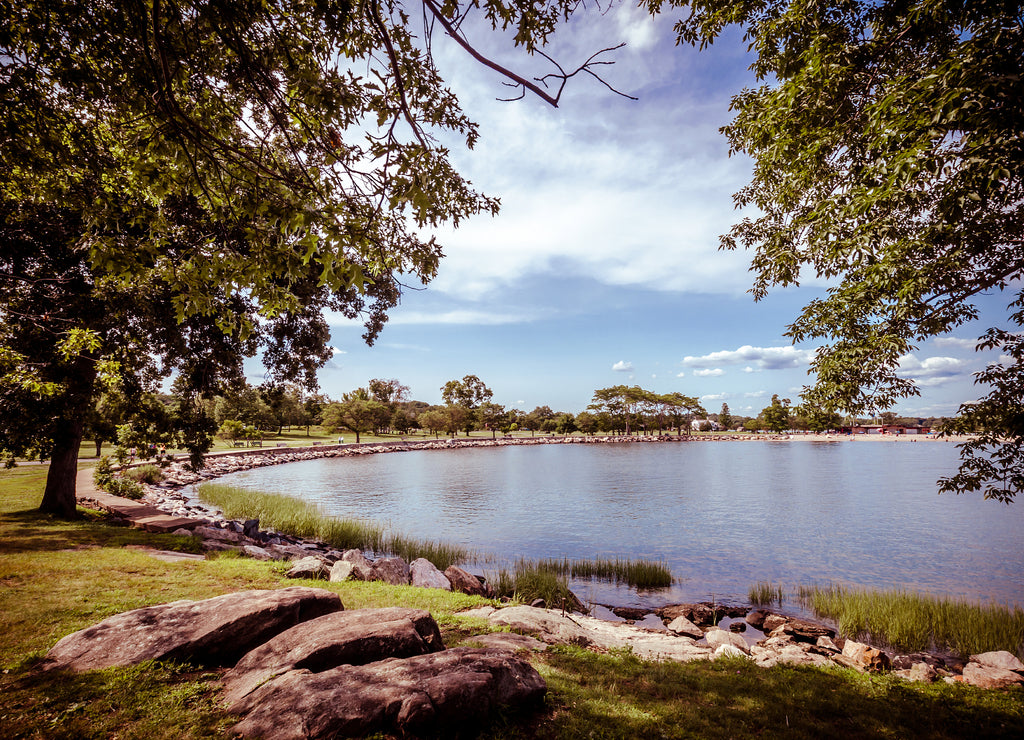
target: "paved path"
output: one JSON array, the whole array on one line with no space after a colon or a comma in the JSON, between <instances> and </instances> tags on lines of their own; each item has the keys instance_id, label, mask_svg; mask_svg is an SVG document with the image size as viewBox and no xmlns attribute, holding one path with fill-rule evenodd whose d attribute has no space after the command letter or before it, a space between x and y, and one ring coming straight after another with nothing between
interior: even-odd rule
<instances>
[{"instance_id":1,"label":"paved path","mask_svg":"<svg viewBox=\"0 0 1024 740\"><path fill-rule=\"evenodd\" d=\"M96 488L93 479L93 467L79 468L76 483L77 499L95 502L101 509L114 513L128 521L132 527L158 533L168 533L182 528L191 530L201 523L197 520L168 514L146 503L112 495Z\"/></svg>"}]
</instances>

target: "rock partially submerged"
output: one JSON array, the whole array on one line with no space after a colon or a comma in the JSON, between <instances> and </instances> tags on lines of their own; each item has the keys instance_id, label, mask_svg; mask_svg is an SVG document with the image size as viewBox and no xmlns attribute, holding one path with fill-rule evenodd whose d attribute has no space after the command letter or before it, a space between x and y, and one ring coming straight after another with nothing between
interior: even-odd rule
<instances>
[{"instance_id":1,"label":"rock partially submerged","mask_svg":"<svg viewBox=\"0 0 1024 740\"><path fill-rule=\"evenodd\" d=\"M47 654L42 668L79 671L116 666L132 665L147 660L181 660L209 666L231 665L247 652L278 634L298 624L342 609L340 598L334 593L321 589L292 587L278 590L258 590L228 594L201 601L180 601L138 609L112 616L95 625L62 638Z\"/></svg>"}]
</instances>

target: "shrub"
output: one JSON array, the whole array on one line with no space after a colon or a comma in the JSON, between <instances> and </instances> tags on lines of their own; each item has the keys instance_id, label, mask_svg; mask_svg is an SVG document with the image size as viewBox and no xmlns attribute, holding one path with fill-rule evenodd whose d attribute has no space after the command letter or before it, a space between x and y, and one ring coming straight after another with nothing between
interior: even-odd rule
<instances>
[{"instance_id":1,"label":"shrub","mask_svg":"<svg viewBox=\"0 0 1024 740\"><path fill-rule=\"evenodd\" d=\"M94 470L93 477L94 484L102 490L106 490L109 483L113 478L114 473L112 459L108 456L102 456Z\"/></svg>"},{"instance_id":2,"label":"shrub","mask_svg":"<svg viewBox=\"0 0 1024 740\"><path fill-rule=\"evenodd\" d=\"M164 475L162 471L157 465L147 464L126 471L125 475L138 483L154 484L164 479Z\"/></svg>"},{"instance_id":3,"label":"shrub","mask_svg":"<svg viewBox=\"0 0 1024 740\"><path fill-rule=\"evenodd\" d=\"M144 493L143 487L136 481L126 478L119 478L115 477L110 479L104 489L113 495L135 500L141 499Z\"/></svg>"}]
</instances>

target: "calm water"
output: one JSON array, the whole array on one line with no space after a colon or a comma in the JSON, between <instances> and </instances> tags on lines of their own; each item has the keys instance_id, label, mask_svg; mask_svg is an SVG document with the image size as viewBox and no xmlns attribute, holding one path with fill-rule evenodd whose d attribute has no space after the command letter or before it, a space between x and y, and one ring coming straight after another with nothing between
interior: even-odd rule
<instances>
[{"instance_id":1,"label":"calm water","mask_svg":"<svg viewBox=\"0 0 1024 740\"><path fill-rule=\"evenodd\" d=\"M786 585L835 582L879 588L901 587L986 601L1024 605L1024 501L1010 507L975 496L936 495L935 480L956 470L957 452L953 443L848 441L829 443L794 441L596 445L549 445L412 452L312 461L265 468L225 477L226 483L303 497L335 515L385 521L402 533L463 544L501 558L625 556L664 560L679 582L670 589L646 593L590 582L573 584L578 595L596 602L649 605L707 599L745 601L750 584L768 580Z\"/></svg>"}]
</instances>

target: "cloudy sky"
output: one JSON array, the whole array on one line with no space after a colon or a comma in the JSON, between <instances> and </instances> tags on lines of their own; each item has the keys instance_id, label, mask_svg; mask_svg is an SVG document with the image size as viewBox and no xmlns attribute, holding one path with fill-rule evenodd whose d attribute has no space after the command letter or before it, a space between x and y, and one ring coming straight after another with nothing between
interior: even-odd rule
<instances>
[{"instance_id":1,"label":"cloudy sky","mask_svg":"<svg viewBox=\"0 0 1024 740\"><path fill-rule=\"evenodd\" d=\"M755 415L775 393L795 399L810 379L806 371L814 345L794 346L783 336L787 326L823 286L812 281L753 303L747 254L718 252L718 238L738 217L731 195L748 181L750 162L741 156L728 157L728 145L717 129L730 120L729 98L754 82L742 40L731 34L704 53L675 46L669 18L656 23L628 5L575 21L548 51L568 68L603 47L625 42L604 72L609 83L639 100L620 97L589 77L574 78L557 109L529 96L514 103L496 100L510 95L499 78L440 35L433 45L440 69L470 115L480 123L481 139L472 152L450 141L454 159L479 190L502 200L499 216L483 216L438 234L446 253L437 278L424 290L408 290L374 348L361 344L361 327L335 316L331 321L335 358L320 374L322 390L335 398L375 377L396 378L411 388L411 397L438 404L445 381L475 373L494 391L496 402L529 410L540 404L575 413L586 408L595 389L622 383L698 396L713 413L726 401L733 413ZM929 342L903 361L904 374L919 381L923 394L896 408L907 415L951 415L961 402L976 397L971 375L996 356L974 354L974 340L984 328L980 325L961 328L953 337ZM510 67L540 75L542 59L529 60L500 46L491 35L478 35L478 45ZM982 299L997 320L1008 299L998 295Z\"/></svg>"}]
</instances>

